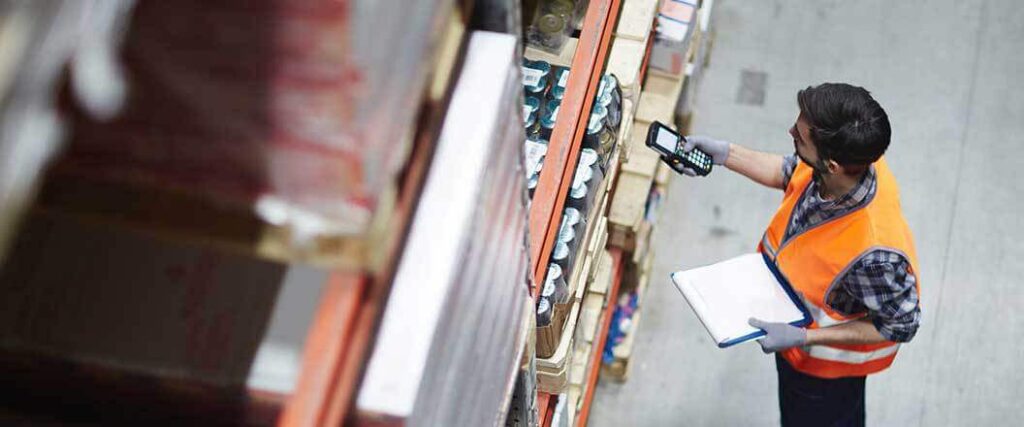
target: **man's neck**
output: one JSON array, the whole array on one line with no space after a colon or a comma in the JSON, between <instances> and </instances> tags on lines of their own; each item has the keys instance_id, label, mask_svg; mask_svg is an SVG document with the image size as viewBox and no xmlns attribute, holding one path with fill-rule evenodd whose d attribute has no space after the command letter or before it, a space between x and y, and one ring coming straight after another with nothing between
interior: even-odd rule
<instances>
[{"instance_id":1,"label":"man's neck","mask_svg":"<svg viewBox=\"0 0 1024 427\"><path fill-rule=\"evenodd\" d=\"M860 182L867 170L860 173L851 175L843 174L825 174L819 175L819 196L825 200L834 200L848 193Z\"/></svg>"}]
</instances>

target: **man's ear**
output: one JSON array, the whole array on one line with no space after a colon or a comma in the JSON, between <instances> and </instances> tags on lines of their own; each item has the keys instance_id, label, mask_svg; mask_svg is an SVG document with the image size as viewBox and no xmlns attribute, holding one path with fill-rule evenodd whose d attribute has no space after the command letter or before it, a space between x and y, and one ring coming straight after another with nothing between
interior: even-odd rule
<instances>
[{"instance_id":1,"label":"man's ear","mask_svg":"<svg viewBox=\"0 0 1024 427\"><path fill-rule=\"evenodd\" d=\"M830 174L835 175L847 172L846 171L845 168L834 160L829 160L825 162L826 167Z\"/></svg>"}]
</instances>

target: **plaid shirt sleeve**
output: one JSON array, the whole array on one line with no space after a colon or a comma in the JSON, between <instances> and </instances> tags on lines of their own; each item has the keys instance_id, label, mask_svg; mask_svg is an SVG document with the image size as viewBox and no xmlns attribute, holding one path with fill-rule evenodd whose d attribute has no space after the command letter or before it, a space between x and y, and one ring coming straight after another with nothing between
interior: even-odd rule
<instances>
[{"instance_id":1,"label":"plaid shirt sleeve","mask_svg":"<svg viewBox=\"0 0 1024 427\"><path fill-rule=\"evenodd\" d=\"M831 308L845 314L868 312L873 324L882 336L888 340L896 342L909 342L917 332L921 316L915 275L911 272L906 258L900 254L892 251L879 249L869 253L859 260L855 266L848 271L841 281L842 287L829 296Z\"/></svg>"},{"instance_id":2,"label":"plaid shirt sleeve","mask_svg":"<svg viewBox=\"0 0 1024 427\"><path fill-rule=\"evenodd\" d=\"M790 180L797 164L797 158L795 154L791 154L783 157L782 171L783 177L783 189L787 188Z\"/></svg>"}]
</instances>

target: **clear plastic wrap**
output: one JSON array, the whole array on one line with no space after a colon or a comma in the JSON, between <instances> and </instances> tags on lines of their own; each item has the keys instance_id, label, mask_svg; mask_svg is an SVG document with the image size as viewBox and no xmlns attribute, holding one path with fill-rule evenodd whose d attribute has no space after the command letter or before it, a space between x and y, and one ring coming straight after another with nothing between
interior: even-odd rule
<instances>
[{"instance_id":1,"label":"clear plastic wrap","mask_svg":"<svg viewBox=\"0 0 1024 427\"><path fill-rule=\"evenodd\" d=\"M443 0L412 2L361 0L185 0L173 1L141 0L137 3L122 54L129 75L130 92L124 113L105 124L75 113L73 143L60 171L94 178L198 192L217 202L253 206L267 222L294 227L301 235L350 235L363 233L370 222L379 196L404 165L428 73L431 48L452 2Z\"/></svg>"},{"instance_id":2,"label":"clear plastic wrap","mask_svg":"<svg viewBox=\"0 0 1024 427\"><path fill-rule=\"evenodd\" d=\"M574 26L576 5L571 0L540 0L534 19L527 33L527 40L530 45L555 54L559 53L567 40L574 30Z\"/></svg>"},{"instance_id":3,"label":"clear plastic wrap","mask_svg":"<svg viewBox=\"0 0 1024 427\"><path fill-rule=\"evenodd\" d=\"M131 0L22 0L18 1L0 1L0 261L4 256L7 240L13 236L22 213L30 204L47 165L58 151L66 134L66 127L56 108L56 92L67 65L73 63L70 74L79 100L93 116L113 115L123 100L123 81L110 54L116 46L118 31Z\"/></svg>"}]
</instances>

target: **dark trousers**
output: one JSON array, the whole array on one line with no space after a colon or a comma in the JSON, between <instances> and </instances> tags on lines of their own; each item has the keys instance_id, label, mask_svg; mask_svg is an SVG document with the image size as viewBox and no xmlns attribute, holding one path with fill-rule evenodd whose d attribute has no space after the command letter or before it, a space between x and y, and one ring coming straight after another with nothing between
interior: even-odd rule
<instances>
[{"instance_id":1,"label":"dark trousers","mask_svg":"<svg viewBox=\"0 0 1024 427\"><path fill-rule=\"evenodd\" d=\"M797 371L783 358L776 353L776 361L778 376L778 392L782 426L787 427L819 426L840 427L865 426L865 376L834 379L827 379L810 376Z\"/></svg>"}]
</instances>

